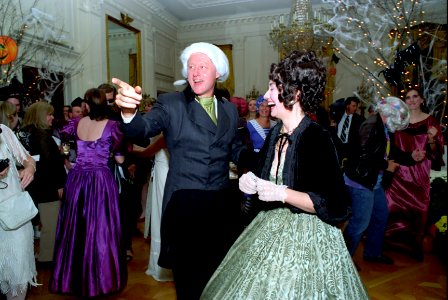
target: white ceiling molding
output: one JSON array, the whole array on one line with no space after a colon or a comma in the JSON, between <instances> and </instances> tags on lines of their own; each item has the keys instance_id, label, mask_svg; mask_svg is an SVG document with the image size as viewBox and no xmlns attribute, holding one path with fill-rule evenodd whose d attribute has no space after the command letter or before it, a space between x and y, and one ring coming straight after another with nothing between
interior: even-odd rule
<instances>
[{"instance_id":1,"label":"white ceiling molding","mask_svg":"<svg viewBox=\"0 0 448 300\"><path fill-rule=\"evenodd\" d=\"M179 28L179 20L168 12L168 11L155 0L140 0L140 4L144 5L152 14L157 16L168 25L176 29Z\"/></svg>"},{"instance_id":2,"label":"white ceiling molding","mask_svg":"<svg viewBox=\"0 0 448 300\"><path fill-rule=\"evenodd\" d=\"M182 31L187 30L185 31L190 31L196 29L203 29L219 27L225 26L242 25L247 24L269 22L273 21L275 16L259 16L257 17L252 17L237 19L230 19L218 21L214 21L201 23L189 24L182 25L180 29Z\"/></svg>"},{"instance_id":3,"label":"white ceiling molding","mask_svg":"<svg viewBox=\"0 0 448 300\"><path fill-rule=\"evenodd\" d=\"M162 7L180 22L186 22L220 18L223 17L238 17L241 15L251 15L253 16L261 13L268 14L276 10L290 10L292 4L291 0L150 0L153 2L158 2L160 7ZM321 0L312 0L316 2Z\"/></svg>"},{"instance_id":4,"label":"white ceiling molding","mask_svg":"<svg viewBox=\"0 0 448 300\"><path fill-rule=\"evenodd\" d=\"M190 7L193 9L203 8L207 8L226 5L232 5L236 4L241 3L255 2L257 0L178 0L178 2L182 2L185 6Z\"/></svg>"}]
</instances>

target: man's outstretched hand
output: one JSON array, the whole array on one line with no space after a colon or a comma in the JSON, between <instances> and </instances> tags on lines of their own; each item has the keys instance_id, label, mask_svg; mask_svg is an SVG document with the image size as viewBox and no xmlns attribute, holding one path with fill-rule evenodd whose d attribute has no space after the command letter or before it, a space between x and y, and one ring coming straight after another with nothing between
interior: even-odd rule
<instances>
[{"instance_id":1,"label":"man's outstretched hand","mask_svg":"<svg viewBox=\"0 0 448 300\"><path fill-rule=\"evenodd\" d=\"M142 99L142 90L140 86L133 87L127 83L117 78L112 78L112 82L118 86L118 92L115 101L116 105L121 108L124 117L132 117L135 113L137 107Z\"/></svg>"}]
</instances>

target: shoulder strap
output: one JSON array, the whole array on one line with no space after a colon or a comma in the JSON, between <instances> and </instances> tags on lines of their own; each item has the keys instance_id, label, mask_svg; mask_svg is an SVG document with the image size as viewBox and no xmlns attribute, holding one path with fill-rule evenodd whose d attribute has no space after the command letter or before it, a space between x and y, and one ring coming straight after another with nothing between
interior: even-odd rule
<instances>
[{"instance_id":1,"label":"shoulder strap","mask_svg":"<svg viewBox=\"0 0 448 300\"><path fill-rule=\"evenodd\" d=\"M258 134L264 139L266 138L266 135L264 130L255 119L249 121L252 125Z\"/></svg>"}]
</instances>

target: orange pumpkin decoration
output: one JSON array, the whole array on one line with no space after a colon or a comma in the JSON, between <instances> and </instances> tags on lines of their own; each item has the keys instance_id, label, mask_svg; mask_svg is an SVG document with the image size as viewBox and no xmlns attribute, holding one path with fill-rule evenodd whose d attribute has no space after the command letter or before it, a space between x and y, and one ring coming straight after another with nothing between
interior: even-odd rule
<instances>
[{"instance_id":1,"label":"orange pumpkin decoration","mask_svg":"<svg viewBox=\"0 0 448 300\"><path fill-rule=\"evenodd\" d=\"M1 65L8 64L15 60L17 56L18 52L18 48L16 42L11 38L7 36L0 36L0 63Z\"/></svg>"},{"instance_id":2,"label":"orange pumpkin decoration","mask_svg":"<svg viewBox=\"0 0 448 300\"><path fill-rule=\"evenodd\" d=\"M329 74L332 76L336 75L337 70L336 69L335 67L330 67L329 70Z\"/></svg>"}]
</instances>

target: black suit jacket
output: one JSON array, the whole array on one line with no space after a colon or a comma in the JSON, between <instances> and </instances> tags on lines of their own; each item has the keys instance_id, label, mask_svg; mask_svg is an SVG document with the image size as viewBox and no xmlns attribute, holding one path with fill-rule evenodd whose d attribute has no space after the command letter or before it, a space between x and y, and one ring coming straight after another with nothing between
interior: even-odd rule
<instances>
[{"instance_id":1,"label":"black suit jacket","mask_svg":"<svg viewBox=\"0 0 448 300\"><path fill-rule=\"evenodd\" d=\"M384 124L379 113L369 117L362 125L360 129L360 145L357 152L348 158L345 174L352 180L373 191L373 189L377 181L378 175L380 171L384 171L388 168L388 163L385 157L387 142L385 131ZM390 144L390 150L388 158L394 160L401 165L410 166L416 164L412 157L412 153L408 153L401 150L394 145L393 133L389 132ZM385 173L387 182L386 185L390 184L393 174L391 173ZM386 179L383 174L383 181Z\"/></svg>"},{"instance_id":2,"label":"black suit jacket","mask_svg":"<svg viewBox=\"0 0 448 300\"><path fill-rule=\"evenodd\" d=\"M29 133L29 151L30 155L40 155L39 161L36 162L36 171L34 175L34 180L30 183L26 189L36 203L45 203L59 200L58 197L58 189L64 188L67 175L64 166L64 159L56 143L52 137L52 134L51 130L39 129L32 125L24 128L24 131Z\"/></svg>"},{"instance_id":3,"label":"black suit jacket","mask_svg":"<svg viewBox=\"0 0 448 300\"><path fill-rule=\"evenodd\" d=\"M238 114L236 106L226 99L215 94L217 101L217 125L215 125L200 104L195 100L195 96L189 85L184 92L161 94L151 111L144 115L137 114L129 124L123 124L123 130L126 135L132 138L149 138L163 132L170 155L169 171L166 180L163 203L163 212L174 191L184 189L207 190L220 190L229 187L229 160L237 164L243 145L237 133L238 127Z\"/></svg>"},{"instance_id":4,"label":"black suit jacket","mask_svg":"<svg viewBox=\"0 0 448 300\"><path fill-rule=\"evenodd\" d=\"M337 124L332 130L332 135L337 151L340 164L343 164L343 161L354 154L359 152L360 142L360 137L359 130L362 124L365 120L365 118L356 113L352 114L352 118L349 129L347 143L343 143L337 135L338 128ZM342 115L339 120L338 124L342 118Z\"/></svg>"}]
</instances>

